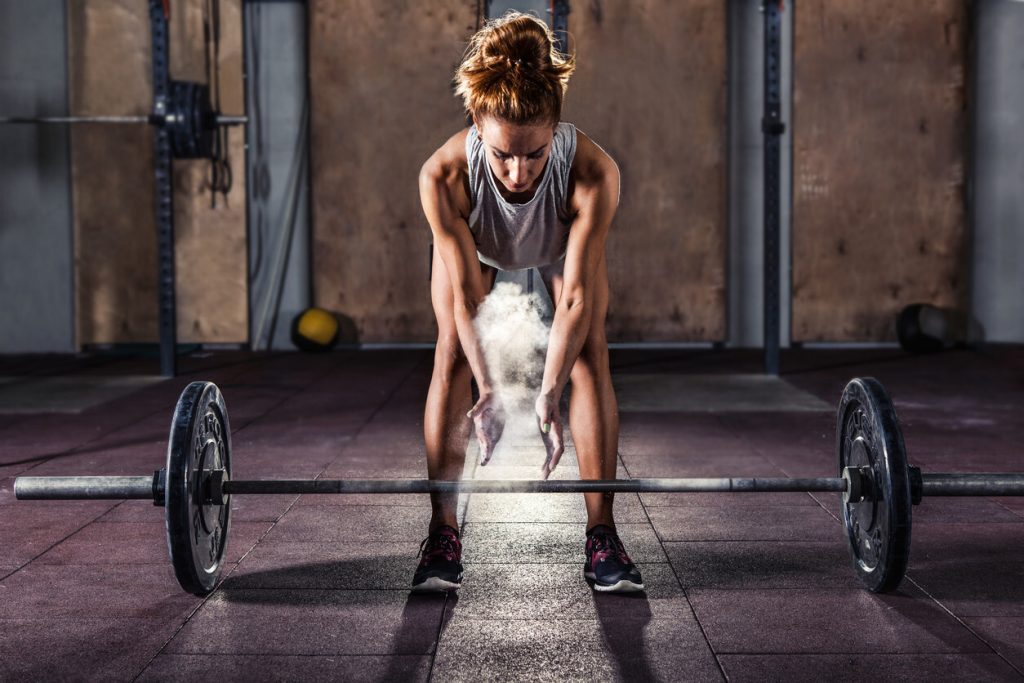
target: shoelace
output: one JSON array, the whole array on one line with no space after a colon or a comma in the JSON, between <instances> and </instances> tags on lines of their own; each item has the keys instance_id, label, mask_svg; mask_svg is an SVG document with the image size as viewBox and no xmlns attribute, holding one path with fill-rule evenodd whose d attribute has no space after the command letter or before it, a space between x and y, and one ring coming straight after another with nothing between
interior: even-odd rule
<instances>
[{"instance_id":1,"label":"shoelace","mask_svg":"<svg viewBox=\"0 0 1024 683\"><path fill-rule=\"evenodd\" d=\"M458 551L456 544L458 540L447 534L434 534L425 538L421 544L417 557L421 556L428 561L436 559L440 557L449 562L455 561Z\"/></svg>"},{"instance_id":2,"label":"shoelace","mask_svg":"<svg viewBox=\"0 0 1024 683\"><path fill-rule=\"evenodd\" d=\"M606 559L610 556L613 556L625 565L632 564L631 558L627 554L621 541L616 535L608 534L599 534L590 537L591 544L592 561L595 563Z\"/></svg>"}]
</instances>

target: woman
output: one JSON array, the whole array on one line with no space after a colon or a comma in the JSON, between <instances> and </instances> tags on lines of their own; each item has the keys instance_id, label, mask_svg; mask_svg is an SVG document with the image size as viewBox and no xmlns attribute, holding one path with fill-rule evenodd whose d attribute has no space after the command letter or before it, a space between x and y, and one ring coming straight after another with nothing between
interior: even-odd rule
<instances>
[{"instance_id":1,"label":"woman","mask_svg":"<svg viewBox=\"0 0 1024 683\"><path fill-rule=\"evenodd\" d=\"M604 245L618 203L619 175L616 164L603 150L571 124L560 122L563 97L575 60L556 52L553 33L534 16L511 12L485 26L471 40L454 81L474 125L455 134L425 162L419 177L421 201L434 238L431 297L438 324L435 363L425 411L425 435L429 478L453 481L461 476L470 429L475 425L483 465L487 463L504 426L504 410L491 379L473 322L476 312L494 283L496 271L537 267L555 306L541 389L535 407L547 457L541 472L546 479L563 454L563 426L558 401L567 382L572 381L569 418L582 479L615 479L617 462L618 412L610 376L605 324L609 295ZM584 573L599 591L642 591L643 581L615 532L612 494L585 494L588 520ZM413 580L413 590L457 590L462 579L461 546L456 515L457 494L433 494L430 532L421 549L422 558ZM470 379L476 378L480 399L472 406Z\"/></svg>"}]
</instances>

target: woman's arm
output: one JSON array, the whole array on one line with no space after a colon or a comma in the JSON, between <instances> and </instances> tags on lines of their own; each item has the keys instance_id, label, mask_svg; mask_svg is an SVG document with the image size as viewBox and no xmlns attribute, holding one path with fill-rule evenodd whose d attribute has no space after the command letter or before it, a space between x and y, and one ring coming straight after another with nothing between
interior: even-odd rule
<instances>
[{"instance_id":1,"label":"woman's arm","mask_svg":"<svg viewBox=\"0 0 1024 683\"><path fill-rule=\"evenodd\" d=\"M494 388L486 367L483 353L473 320L486 294L473 240L466 220L456 208L452 196L453 177L457 172L447 155L449 144L445 144L425 163L419 175L419 187L422 206L433 234L434 245L442 259L450 278L454 297L453 312L460 342L466 355L481 393L492 393Z\"/></svg>"},{"instance_id":2,"label":"woman's arm","mask_svg":"<svg viewBox=\"0 0 1024 683\"><path fill-rule=\"evenodd\" d=\"M605 248L606 239L619 199L619 172L616 164L609 156L581 133L578 140L577 162L574 166L576 184L571 202L577 211L569 236L560 298L555 311L546 360L541 392L557 399L567 383L572 367L579 355L587 336L590 325L594 299L592 288Z\"/></svg>"},{"instance_id":3,"label":"woman's arm","mask_svg":"<svg viewBox=\"0 0 1024 683\"><path fill-rule=\"evenodd\" d=\"M606 238L618 204L620 175L616 163L589 138L579 132L573 172L575 187L571 203L576 212L569 238L563 273L563 282L552 325L540 394L535 406L547 452L547 460L541 470L546 479L557 465L564 450L563 431L558 403L571 372L587 338L594 306L594 285L605 248Z\"/></svg>"},{"instance_id":4,"label":"woman's arm","mask_svg":"<svg viewBox=\"0 0 1024 683\"><path fill-rule=\"evenodd\" d=\"M474 244L465 216L459 211L453 195L461 185L465 157L457 151L463 148L465 135L456 135L430 158L421 169L419 180L421 202L434 237L434 244L449 275L453 293L453 314L460 343L477 383L480 397L467 416L473 419L480 448L480 463L487 464L503 432L505 419L504 410L489 373L480 340L474 325L474 318L486 295Z\"/></svg>"}]
</instances>

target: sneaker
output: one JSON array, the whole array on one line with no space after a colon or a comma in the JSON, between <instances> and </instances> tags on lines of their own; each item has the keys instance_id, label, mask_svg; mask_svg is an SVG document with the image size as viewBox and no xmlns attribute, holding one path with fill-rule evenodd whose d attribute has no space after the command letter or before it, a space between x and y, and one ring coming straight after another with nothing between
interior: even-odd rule
<instances>
[{"instance_id":1,"label":"sneaker","mask_svg":"<svg viewBox=\"0 0 1024 683\"><path fill-rule=\"evenodd\" d=\"M456 590L460 587L464 569L461 564L461 544L458 531L446 525L435 530L421 543L419 555L421 559L413 578L412 592L431 592Z\"/></svg>"},{"instance_id":2,"label":"sneaker","mask_svg":"<svg viewBox=\"0 0 1024 683\"><path fill-rule=\"evenodd\" d=\"M632 592L641 591L645 589L640 573L626 552L622 543L614 529L605 525L598 525L587 532L587 539L585 549L584 577L594 582L593 589L600 592Z\"/></svg>"}]
</instances>

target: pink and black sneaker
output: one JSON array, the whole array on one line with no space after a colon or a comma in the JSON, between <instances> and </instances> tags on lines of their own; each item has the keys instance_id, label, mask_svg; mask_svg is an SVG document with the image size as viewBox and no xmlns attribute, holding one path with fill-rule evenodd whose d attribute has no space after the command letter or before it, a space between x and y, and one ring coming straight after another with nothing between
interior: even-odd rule
<instances>
[{"instance_id":1,"label":"pink and black sneaker","mask_svg":"<svg viewBox=\"0 0 1024 683\"><path fill-rule=\"evenodd\" d=\"M593 589L600 592L632 592L641 591L645 589L640 573L626 552L622 543L614 529L605 525L597 525L588 531L585 552L584 576L593 582Z\"/></svg>"},{"instance_id":2,"label":"pink and black sneaker","mask_svg":"<svg viewBox=\"0 0 1024 683\"><path fill-rule=\"evenodd\" d=\"M461 559L462 547L458 531L450 526L444 525L435 530L420 544L420 555L421 559L413 578L412 592L432 592L457 590L460 586L463 574Z\"/></svg>"}]
</instances>

